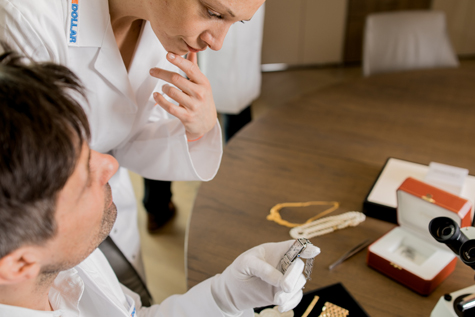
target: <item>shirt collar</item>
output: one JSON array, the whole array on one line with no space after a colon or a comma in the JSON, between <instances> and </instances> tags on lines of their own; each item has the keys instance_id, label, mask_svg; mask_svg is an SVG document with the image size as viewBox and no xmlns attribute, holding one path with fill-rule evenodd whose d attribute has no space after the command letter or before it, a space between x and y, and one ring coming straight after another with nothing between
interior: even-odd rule
<instances>
[{"instance_id":1,"label":"shirt collar","mask_svg":"<svg viewBox=\"0 0 475 317\"><path fill-rule=\"evenodd\" d=\"M84 284L82 280L79 276L77 271L75 268L60 272L54 281L49 293L49 300L54 311L41 311L29 309L21 307L0 304L0 315L3 316L28 317L49 317L72 316L79 316L79 302L84 291Z\"/></svg>"},{"instance_id":2,"label":"shirt collar","mask_svg":"<svg viewBox=\"0 0 475 317\"><path fill-rule=\"evenodd\" d=\"M68 316L79 315L79 302L84 291L84 283L75 268L74 268L60 272L54 281L49 293L49 300L54 310L61 310L68 311Z\"/></svg>"}]
</instances>

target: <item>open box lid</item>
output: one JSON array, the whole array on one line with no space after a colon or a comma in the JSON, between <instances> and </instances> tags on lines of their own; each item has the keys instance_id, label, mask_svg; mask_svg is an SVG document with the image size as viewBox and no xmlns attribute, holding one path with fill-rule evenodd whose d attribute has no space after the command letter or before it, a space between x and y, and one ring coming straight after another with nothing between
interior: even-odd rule
<instances>
[{"instance_id":1,"label":"open box lid","mask_svg":"<svg viewBox=\"0 0 475 317\"><path fill-rule=\"evenodd\" d=\"M420 180L437 187L438 185L426 180L429 175L429 166L404 160L393 158L388 158L381 172L367 196L363 204L363 208L366 215L375 218L391 222L397 224L397 198L396 191L406 178L411 177ZM465 180L460 196L469 200L475 207L475 176L469 174ZM472 219L474 214L472 209Z\"/></svg>"},{"instance_id":2,"label":"open box lid","mask_svg":"<svg viewBox=\"0 0 475 317\"><path fill-rule=\"evenodd\" d=\"M400 226L412 232L433 245L440 245L430 234L428 229L429 223L433 218L440 217L448 217L452 219L461 227L471 226L471 211L472 205L468 200L452 194L423 182L410 177L409 176L400 186L397 191L398 208L397 211L398 222Z\"/></svg>"}]
</instances>

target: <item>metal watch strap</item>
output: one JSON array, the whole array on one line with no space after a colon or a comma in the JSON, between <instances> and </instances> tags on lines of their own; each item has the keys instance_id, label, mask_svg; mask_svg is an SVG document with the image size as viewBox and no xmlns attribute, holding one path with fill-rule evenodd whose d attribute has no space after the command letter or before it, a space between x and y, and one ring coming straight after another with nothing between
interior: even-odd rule
<instances>
[{"instance_id":1,"label":"metal watch strap","mask_svg":"<svg viewBox=\"0 0 475 317\"><path fill-rule=\"evenodd\" d=\"M280 261L277 268L284 275L290 265L295 261L306 248L307 246L313 244L309 240L304 238L300 238L295 241L289 249L284 255ZM313 258L306 260L304 271L307 280L309 279L313 268Z\"/></svg>"}]
</instances>

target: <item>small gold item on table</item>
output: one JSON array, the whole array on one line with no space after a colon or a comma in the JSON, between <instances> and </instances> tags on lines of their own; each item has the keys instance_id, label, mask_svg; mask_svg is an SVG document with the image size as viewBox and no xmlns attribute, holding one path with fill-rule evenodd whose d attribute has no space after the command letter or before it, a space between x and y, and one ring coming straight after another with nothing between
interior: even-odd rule
<instances>
[{"instance_id":1,"label":"small gold item on table","mask_svg":"<svg viewBox=\"0 0 475 317\"><path fill-rule=\"evenodd\" d=\"M307 317L313 309L317 302L318 302L319 298L319 296L315 296L311 303L309 305L304 313L301 317Z\"/></svg>"},{"instance_id":2,"label":"small gold item on table","mask_svg":"<svg viewBox=\"0 0 475 317\"><path fill-rule=\"evenodd\" d=\"M345 317L349 315L349 311L348 310L329 302L326 302L319 317Z\"/></svg>"}]
</instances>

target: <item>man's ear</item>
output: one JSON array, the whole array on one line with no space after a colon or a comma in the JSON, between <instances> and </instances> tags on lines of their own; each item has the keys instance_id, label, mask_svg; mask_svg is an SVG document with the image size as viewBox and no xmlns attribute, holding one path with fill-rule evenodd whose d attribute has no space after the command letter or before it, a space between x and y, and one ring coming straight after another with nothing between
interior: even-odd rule
<instances>
[{"instance_id":1,"label":"man's ear","mask_svg":"<svg viewBox=\"0 0 475 317\"><path fill-rule=\"evenodd\" d=\"M22 247L17 249L0 259L0 285L10 285L19 283L36 278L39 274L41 269L40 260L36 253L29 247Z\"/></svg>"}]
</instances>

